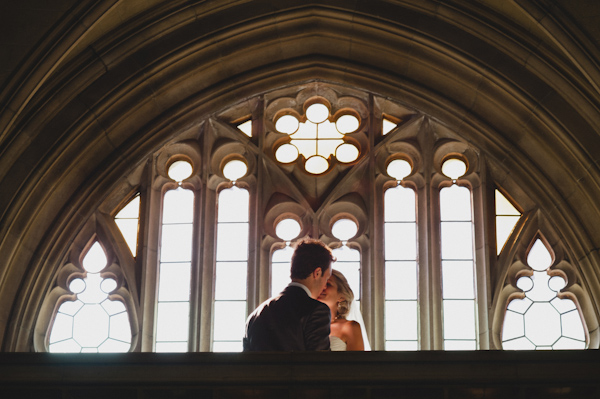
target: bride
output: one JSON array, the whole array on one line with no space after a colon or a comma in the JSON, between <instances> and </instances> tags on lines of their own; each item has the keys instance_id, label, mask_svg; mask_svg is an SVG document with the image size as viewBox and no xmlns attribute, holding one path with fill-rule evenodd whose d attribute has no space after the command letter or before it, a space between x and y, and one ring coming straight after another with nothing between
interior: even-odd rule
<instances>
[{"instance_id":1,"label":"bride","mask_svg":"<svg viewBox=\"0 0 600 399\"><path fill-rule=\"evenodd\" d=\"M333 269L332 274L327 283L326 287L320 295L318 299L328 305L331 310L332 316L330 337L331 347L331 351L361 351L365 350L366 335L363 341L363 333L361 324L357 321L347 319L353 303L354 295L346 279L342 273ZM362 318L358 309L353 309L353 313L358 314L362 323Z\"/></svg>"}]
</instances>

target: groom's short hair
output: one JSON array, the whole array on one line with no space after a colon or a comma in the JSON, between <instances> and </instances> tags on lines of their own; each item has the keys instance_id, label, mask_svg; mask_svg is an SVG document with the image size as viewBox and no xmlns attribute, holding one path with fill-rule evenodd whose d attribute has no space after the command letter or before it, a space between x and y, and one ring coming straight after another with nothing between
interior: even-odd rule
<instances>
[{"instance_id":1,"label":"groom's short hair","mask_svg":"<svg viewBox=\"0 0 600 399\"><path fill-rule=\"evenodd\" d=\"M324 273L335 260L331 250L326 244L319 240L313 239L306 239L298 242L291 260L291 279L304 279L310 276L311 273L318 268L321 268Z\"/></svg>"}]
</instances>

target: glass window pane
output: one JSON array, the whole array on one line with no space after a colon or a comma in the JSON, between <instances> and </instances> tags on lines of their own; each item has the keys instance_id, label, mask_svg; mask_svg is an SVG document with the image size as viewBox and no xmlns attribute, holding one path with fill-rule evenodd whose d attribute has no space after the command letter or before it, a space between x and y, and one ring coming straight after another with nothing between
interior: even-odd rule
<instances>
[{"instance_id":1,"label":"glass window pane","mask_svg":"<svg viewBox=\"0 0 600 399\"><path fill-rule=\"evenodd\" d=\"M126 311L125 305L121 301L115 300L111 300L107 299L102 302L101 305L106 312L110 315L115 315Z\"/></svg>"},{"instance_id":2,"label":"glass window pane","mask_svg":"<svg viewBox=\"0 0 600 399\"><path fill-rule=\"evenodd\" d=\"M583 341L574 340L569 338L563 337L561 337L552 347L552 349L565 350L581 350L586 349L586 343Z\"/></svg>"},{"instance_id":3,"label":"glass window pane","mask_svg":"<svg viewBox=\"0 0 600 399\"><path fill-rule=\"evenodd\" d=\"M443 299L475 299L474 284L474 270L472 261L442 261L443 294Z\"/></svg>"},{"instance_id":4,"label":"glass window pane","mask_svg":"<svg viewBox=\"0 0 600 399\"><path fill-rule=\"evenodd\" d=\"M124 218L137 219L139 218L140 200L140 196L138 195L131 200L128 204L119 211L115 217L120 219Z\"/></svg>"},{"instance_id":5,"label":"glass window pane","mask_svg":"<svg viewBox=\"0 0 600 399\"><path fill-rule=\"evenodd\" d=\"M71 338L72 338L73 334L73 317L61 313L57 313L55 318L50 335L49 341L51 344Z\"/></svg>"},{"instance_id":6,"label":"glass window pane","mask_svg":"<svg viewBox=\"0 0 600 399\"><path fill-rule=\"evenodd\" d=\"M108 338L103 344L99 346L97 352L100 353L121 353L129 351L131 344Z\"/></svg>"},{"instance_id":7,"label":"glass window pane","mask_svg":"<svg viewBox=\"0 0 600 399\"><path fill-rule=\"evenodd\" d=\"M417 300L417 295L418 280L417 277L417 264L415 261L393 262L389 261L385 263L385 299L402 299Z\"/></svg>"},{"instance_id":8,"label":"glass window pane","mask_svg":"<svg viewBox=\"0 0 600 399\"><path fill-rule=\"evenodd\" d=\"M156 340L159 341L182 341L187 343L189 331L189 302L167 302L158 304L157 315Z\"/></svg>"},{"instance_id":9,"label":"glass window pane","mask_svg":"<svg viewBox=\"0 0 600 399\"><path fill-rule=\"evenodd\" d=\"M131 329L127 313L119 313L121 314L114 315L110 317L109 337L112 339L127 343L131 342ZM129 350L129 347L126 349Z\"/></svg>"},{"instance_id":10,"label":"glass window pane","mask_svg":"<svg viewBox=\"0 0 600 399\"><path fill-rule=\"evenodd\" d=\"M578 340L585 341L585 335L581 318L580 314L575 310L561 315L562 331L562 335L566 337L571 338Z\"/></svg>"},{"instance_id":11,"label":"glass window pane","mask_svg":"<svg viewBox=\"0 0 600 399\"><path fill-rule=\"evenodd\" d=\"M416 227L414 223L385 223L385 260L416 260Z\"/></svg>"},{"instance_id":12,"label":"glass window pane","mask_svg":"<svg viewBox=\"0 0 600 399\"><path fill-rule=\"evenodd\" d=\"M214 324L213 337L214 341L241 341L244 335L246 314L246 301L215 301L214 306Z\"/></svg>"},{"instance_id":13,"label":"glass window pane","mask_svg":"<svg viewBox=\"0 0 600 399\"><path fill-rule=\"evenodd\" d=\"M544 302L549 301L556 297L556 292L550 290L548 284L550 277L545 271L539 272L534 271L531 277L533 281L533 287L530 291L526 292L526 297L534 301L540 302Z\"/></svg>"},{"instance_id":14,"label":"glass window pane","mask_svg":"<svg viewBox=\"0 0 600 399\"><path fill-rule=\"evenodd\" d=\"M82 349L78 343L72 339L67 339L69 340L62 341L55 343L49 345L49 351L53 353L80 353Z\"/></svg>"},{"instance_id":15,"label":"glass window pane","mask_svg":"<svg viewBox=\"0 0 600 399\"><path fill-rule=\"evenodd\" d=\"M213 344L213 352L221 352L219 353L228 352L242 352L243 348L243 345L241 341L232 342L226 341L215 341Z\"/></svg>"},{"instance_id":16,"label":"glass window pane","mask_svg":"<svg viewBox=\"0 0 600 399\"><path fill-rule=\"evenodd\" d=\"M73 338L83 347L90 347L97 348L102 342L108 338L109 326L109 318L103 308L98 304L87 304L74 316L73 333Z\"/></svg>"},{"instance_id":17,"label":"glass window pane","mask_svg":"<svg viewBox=\"0 0 600 399\"><path fill-rule=\"evenodd\" d=\"M417 351L418 349L418 342L415 340L411 341L386 341L385 346L385 350L388 351Z\"/></svg>"},{"instance_id":18,"label":"glass window pane","mask_svg":"<svg viewBox=\"0 0 600 399\"><path fill-rule=\"evenodd\" d=\"M184 224L180 225L162 225L162 238L160 252L161 250L160 258L161 262L187 262L191 261L192 247L192 240L193 228L192 224Z\"/></svg>"},{"instance_id":19,"label":"glass window pane","mask_svg":"<svg viewBox=\"0 0 600 399\"><path fill-rule=\"evenodd\" d=\"M215 296L215 300L233 300L237 299L242 300L246 300L247 282L247 262L217 262L216 267Z\"/></svg>"},{"instance_id":20,"label":"glass window pane","mask_svg":"<svg viewBox=\"0 0 600 399\"><path fill-rule=\"evenodd\" d=\"M417 301L386 301L385 306L385 336L386 340L417 340L418 336L418 326Z\"/></svg>"},{"instance_id":21,"label":"glass window pane","mask_svg":"<svg viewBox=\"0 0 600 399\"><path fill-rule=\"evenodd\" d=\"M216 257L217 261L246 261L248 258L248 239L249 229L247 223L219 223L217 229L217 248Z\"/></svg>"},{"instance_id":22,"label":"glass window pane","mask_svg":"<svg viewBox=\"0 0 600 399\"><path fill-rule=\"evenodd\" d=\"M444 339L465 340L474 339L476 338L475 329L475 314L474 301L468 300L443 300L443 313Z\"/></svg>"},{"instance_id":23,"label":"glass window pane","mask_svg":"<svg viewBox=\"0 0 600 399\"><path fill-rule=\"evenodd\" d=\"M290 275L290 264L275 263L277 264L272 264L271 277L271 296L274 296L278 294L283 291L286 286L291 282Z\"/></svg>"},{"instance_id":24,"label":"glass window pane","mask_svg":"<svg viewBox=\"0 0 600 399\"><path fill-rule=\"evenodd\" d=\"M561 314L571 310L575 310L577 308L576 307L573 301L569 299L563 299L556 297L558 298L555 298L550 302L558 311Z\"/></svg>"},{"instance_id":25,"label":"glass window pane","mask_svg":"<svg viewBox=\"0 0 600 399\"><path fill-rule=\"evenodd\" d=\"M444 349L447 350L476 350L476 341L472 340L447 340L445 341L444 342Z\"/></svg>"},{"instance_id":26,"label":"glass window pane","mask_svg":"<svg viewBox=\"0 0 600 399\"><path fill-rule=\"evenodd\" d=\"M466 187L462 187L454 184L453 186L440 189L440 199L441 221L472 221L471 206L471 195L470 190Z\"/></svg>"},{"instance_id":27,"label":"glass window pane","mask_svg":"<svg viewBox=\"0 0 600 399\"><path fill-rule=\"evenodd\" d=\"M416 222L416 216L415 193L412 189L399 186L385 190L384 205L384 218L385 222Z\"/></svg>"},{"instance_id":28,"label":"glass window pane","mask_svg":"<svg viewBox=\"0 0 600 399\"><path fill-rule=\"evenodd\" d=\"M119 228L133 256L136 256L137 241L138 233L138 226L139 224L137 219L115 219L115 222Z\"/></svg>"},{"instance_id":29,"label":"glass window pane","mask_svg":"<svg viewBox=\"0 0 600 399\"><path fill-rule=\"evenodd\" d=\"M275 250L272 255L272 262L285 262L290 263L290 262L295 249L290 246L286 246L286 247L279 249Z\"/></svg>"},{"instance_id":30,"label":"glass window pane","mask_svg":"<svg viewBox=\"0 0 600 399\"><path fill-rule=\"evenodd\" d=\"M472 222L441 222L442 260L455 259L460 259L464 260L469 259L473 259L472 238Z\"/></svg>"},{"instance_id":31,"label":"glass window pane","mask_svg":"<svg viewBox=\"0 0 600 399\"><path fill-rule=\"evenodd\" d=\"M360 262L360 251L349 247L345 245L340 247L333 250L334 255L338 262Z\"/></svg>"},{"instance_id":32,"label":"glass window pane","mask_svg":"<svg viewBox=\"0 0 600 399\"><path fill-rule=\"evenodd\" d=\"M505 316L502 333L502 340L504 341L513 339L525 336L524 325L524 319L522 314L514 313L516 312L507 311Z\"/></svg>"},{"instance_id":33,"label":"glass window pane","mask_svg":"<svg viewBox=\"0 0 600 399\"><path fill-rule=\"evenodd\" d=\"M78 300L74 301L67 301L62 303L59 308L59 312L68 315L72 316L79 311L84 304L81 300Z\"/></svg>"},{"instance_id":34,"label":"glass window pane","mask_svg":"<svg viewBox=\"0 0 600 399\"><path fill-rule=\"evenodd\" d=\"M535 345L530 341L527 338L523 337L524 338L520 338L504 342L503 342L502 346L504 350L533 350L535 349Z\"/></svg>"},{"instance_id":35,"label":"glass window pane","mask_svg":"<svg viewBox=\"0 0 600 399\"><path fill-rule=\"evenodd\" d=\"M247 190L239 188L236 186L230 187L232 188L222 190L219 194L218 205L218 223L229 222L248 222L249 202L249 193Z\"/></svg>"},{"instance_id":36,"label":"glass window pane","mask_svg":"<svg viewBox=\"0 0 600 399\"><path fill-rule=\"evenodd\" d=\"M499 254L513 230L520 217L518 216L497 216L496 219L496 232L497 250L497 254Z\"/></svg>"},{"instance_id":37,"label":"glass window pane","mask_svg":"<svg viewBox=\"0 0 600 399\"><path fill-rule=\"evenodd\" d=\"M77 295L78 299L87 304L96 304L100 303L107 298L107 294L100 289L101 285L102 279L99 273L88 273L86 279L86 286L85 290Z\"/></svg>"},{"instance_id":38,"label":"glass window pane","mask_svg":"<svg viewBox=\"0 0 600 399\"><path fill-rule=\"evenodd\" d=\"M193 223L194 205L194 193L190 190L184 189L180 187L174 190L167 191L164 196L163 209L163 224L182 223Z\"/></svg>"},{"instance_id":39,"label":"glass window pane","mask_svg":"<svg viewBox=\"0 0 600 399\"><path fill-rule=\"evenodd\" d=\"M299 153L303 155L306 158L308 158L316 153L317 147L317 141L313 140L300 140L292 139L291 144L297 147ZM302 123L299 131L301 131L303 125Z\"/></svg>"},{"instance_id":40,"label":"glass window pane","mask_svg":"<svg viewBox=\"0 0 600 399\"><path fill-rule=\"evenodd\" d=\"M495 195L496 215L507 215L520 216L521 214L508 200L499 190L495 190Z\"/></svg>"},{"instance_id":41,"label":"glass window pane","mask_svg":"<svg viewBox=\"0 0 600 399\"><path fill-rule=\"evenodd\" d=\"M162 263L160 266L159 281L158 300L162 302L167 301L188 301L190 295L191 263Z\"/></svg>"},{"instance_id":42,"label":"glass window pane","mask_svg":"<svg viewBox=\"0 0 600 399\"><path fill-rule=\"evenodd\" d=\"M526 310L530 307L533 302L529 299L528 298L524 298L522 299L514 299L509 302L508 309L517 313L524 314Z\"/></svg>"},{"instance_id":43,"label":"glass window pane","mask_svg":"<svg viewBox=\"0 0 600 399\"><path fill-rule=\"evenodd\" d=\"M188 342L157 342L155 345L155 351L158 353L184 353L188 351Z\"/></svg>"}]
</instances>

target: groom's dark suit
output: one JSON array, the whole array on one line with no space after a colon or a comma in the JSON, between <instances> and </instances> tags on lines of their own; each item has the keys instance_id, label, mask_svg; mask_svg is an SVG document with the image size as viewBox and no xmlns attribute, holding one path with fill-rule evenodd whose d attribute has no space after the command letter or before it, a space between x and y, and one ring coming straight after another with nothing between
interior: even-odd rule
<instances>
[{"instance_id":1,"label":"groom's dark suit","mask_svg":"<svg viewBox=\"0 0 600 399\"><path fill-rule=\"evenodd\" d=\"M278 295L264 302L249 316L246 326L246 332L243 342L244 351L306 351L329 350L330 346L329 340L331 313L327 305L310 297L302 287L294 286L288 286Z\"/></svg>"}]
</instances>

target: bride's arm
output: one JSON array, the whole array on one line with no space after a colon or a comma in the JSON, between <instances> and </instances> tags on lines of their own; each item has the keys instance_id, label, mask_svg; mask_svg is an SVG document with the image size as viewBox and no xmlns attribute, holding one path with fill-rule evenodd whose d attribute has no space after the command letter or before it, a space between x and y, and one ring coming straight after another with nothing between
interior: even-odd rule
<instances>
[{"instance_id":1,"label":"bride's arm","mask_svg":"<svg viewBox=\"0 0 600 399\"><path fill-rule=\"evenodd\" d=\"M347 343L347 351L364 351L364 343L362 335L361 328L359 323L355 321L348 321L345 325L345 334L347 338L346 345Z\"/></svg>"}]
</instances>

